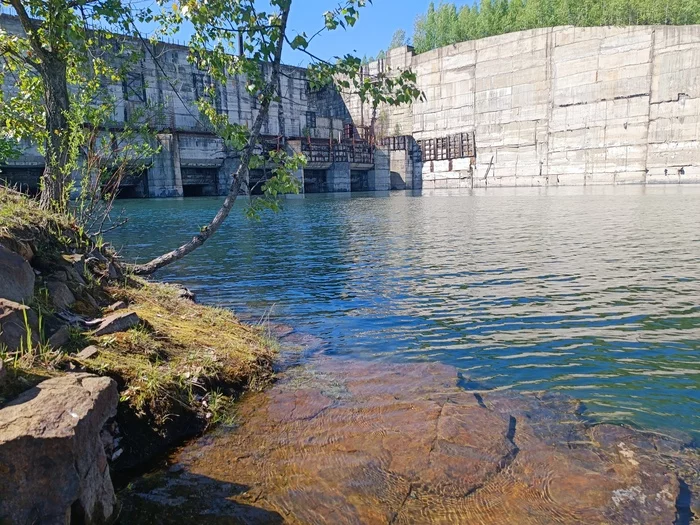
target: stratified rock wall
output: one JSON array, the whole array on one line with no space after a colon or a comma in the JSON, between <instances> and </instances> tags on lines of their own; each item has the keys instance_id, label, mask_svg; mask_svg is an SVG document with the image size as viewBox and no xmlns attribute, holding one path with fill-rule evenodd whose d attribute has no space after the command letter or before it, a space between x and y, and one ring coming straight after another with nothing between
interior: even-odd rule
<instances>
[{"instance_id":1,"label":"stratified rock wall","mask_svg":"<svg viewBox=\"0 0 700 525\"><path fill-rule=\"evenodd\" d=\"M700 183L700 26L696 26L566 27L536 29L460 43L417 55L407 47L391 50L386 59L369 64L369 74L412 68L427 100L399 108L382 107L375 122L381 135L412 135L415 140L437 139L464 132L474 132L477 149L476 165L472 168L470 158L424 161L411 168L421 171L423 189L465 187L575 185L643 183ZM345 100L356 123L368 125L372 120L371 107L350 96ZM392 162L392 171L401 174L410 188L411 176L398 163Z\"/></svg>"}]
</instances>

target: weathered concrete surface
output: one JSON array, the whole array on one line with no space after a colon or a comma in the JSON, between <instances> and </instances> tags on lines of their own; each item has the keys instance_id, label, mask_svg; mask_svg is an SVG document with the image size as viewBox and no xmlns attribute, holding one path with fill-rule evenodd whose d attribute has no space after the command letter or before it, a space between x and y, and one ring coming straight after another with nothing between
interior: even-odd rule
<instances>
[{"instance_id":1,"label":"weathered concrete surface","mask_svg":"<svg viewBox=\"0 0 700 525\"><path fill-rule=\"evenodd\" d=\"M109 378L92 376L88 374L69 374L42 382L37 387L30 389L0 411L0 522L11 524L42 523L50 524L85 523L104 523L113 516L115 497L106 459L99 434L106 420L115 414L118 400L117 384Z\"/></svg>"},{"instance_id":2,"label":"weathered concrete surface","mask_svg":"<svg viewBox=\"0 0 700 525\"><path fill-rule=\"evenodd\" d=\"M691 513L683 499L684 491L695 490L700 476L698 457L684 450L680 441L608 425L589 427L575 413L576 406L564 397L538 398L506 394L476 395L458 387L457 370L440 364L391 365L321 358L313 366L296 368L269 392L251 396L240 405L237 429L220 432L184 449L167 472L146 477L124 494L124 518L130 523L168 522L179 519L200 523L349 523L580 524L680 523L676 516Z\"/></svg>"},{"instance_id":3,"label":"weathered concrete surface","mask_svg":"<svg viewBox=\"0 0 700 525\"><path fill-rule=\"evenodd\" d=\"M187 48L181 45L158 42L150 47L137 67L130 72L126 80L107 87L116 98L115 123L123 122L142 109L146 101L163 107L162 114L152 117L156 125L170 131L161 133L156 137L161 148L151 162L143 164L144 178L136 171L126 180L132 196L179 197L186 193L187 187L197 188L202 195L227 194L239 154L226 149L222 139L214 135L197 108L197 101L205 96L205 90L212 86L216 94L214 102L219 113L228 115L230 121L250 127L260 111L259 102L246 91L244 77L231 78L224 82L218 82L189 62ZM315 91L309 88L305 68L283 65L279 87L280 100L272 102L267 119L263 122L262 135L274 137L307 137L328 140L342 135L344 123L352 121L339 94L329 87ZM20 157L8 162L8 167L3 168L3 176L29 186L35 186L44 164L43 158L35 146L22 152ZM0 27L11 34L22 34L21 27L16 17L0 14ZM271 65L262 63L263 73L269 77ZM2 88L9 91L13 87L8 83Z\"/></svg>"},{"instance_id":4,"label":"weathered concrete surface","mask_svg":"<svg viewBox=\"0 0 700 525\"><path fill-rule=\"evenodd\" d=\"M653 183L700 183L700 26L635 26L582 28L564 27L531 30L456 44L418 55L405 47L390 51L386 60L370 63L369 73L411 68L417 73L417 81L427 98L409 108L381 108L381 134L412 134L416 140L442 137L464 131L476 131L477 165L472 171L467 159L441 160L416 166L421 169L424 189L490 186L518 186ZM345 99L355 122L369 124L372 110L355 98ZM391 171L401 172L403 159L397 157Z\"/></svg>"}]
</instances>

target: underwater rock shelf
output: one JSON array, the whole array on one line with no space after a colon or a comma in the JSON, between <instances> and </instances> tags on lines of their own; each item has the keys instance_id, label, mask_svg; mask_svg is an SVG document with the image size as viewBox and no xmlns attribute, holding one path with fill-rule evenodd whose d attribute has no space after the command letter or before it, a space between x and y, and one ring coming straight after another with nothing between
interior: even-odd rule
<instances>
[{"instance_id":1,"label":"underwater rock shelf","mask_svg":"<svg viewBox=\"0 0 700 525\"><path fill-rule=\"evenodd\" d=\"M700 457L681 439L606 424L593 425L579 415L579 405L567 397L555 395L534 396L506 392L476 393L461 389L457 369L439 364L390 364L319 357L306 366L293 368L269 391L251 395L241 403L236 428L223 429L183 449L169 469L142 478L122 494L124 523L172 522L188 518L200 523L456 523L531 524L554 523L690 523L700 481Z\"/></svg>"}]
</instances>

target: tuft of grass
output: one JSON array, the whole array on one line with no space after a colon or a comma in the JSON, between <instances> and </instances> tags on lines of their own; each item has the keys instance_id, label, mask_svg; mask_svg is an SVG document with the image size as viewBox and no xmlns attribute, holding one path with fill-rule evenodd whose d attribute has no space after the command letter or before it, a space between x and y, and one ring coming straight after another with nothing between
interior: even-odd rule
<instances>
[{"instance_id":1,"label":"tuft of grass","mask_svg":"<svg viewBox=\"0 0 700 525\"><path fill-rule=\"evenodd\" d=\"M29 242L40 248L49 244L58 244L66 246L72 244L80 237L73 219L69 216L41 209L37 201L21 193L0 185L0 238L4 238L10 242L14 241Z\"/></svg>"},{"instance_id":2,"label":"tuft of grass","mask_svg":"<svg viewBox=\"0 0 700 525\"><path fill-rule=\"evenodd\" d=\"M197 413L210 424L230 421L229 410L232 399L242 391L262 388L272 378L272 361L278 349L260 328L241 324L229 310L195 304L179 297L177 288L169 285L139 281L139 287L115 286L107 290L114 300L124 300L145 324L127 331L91 340L101 349L96 357L83 364L94 372L115 377L120 384L122 402L127 403L139 414L153 419L157 425L164 425L175 415L184 410Z\"/></svg>"}]
</instances>

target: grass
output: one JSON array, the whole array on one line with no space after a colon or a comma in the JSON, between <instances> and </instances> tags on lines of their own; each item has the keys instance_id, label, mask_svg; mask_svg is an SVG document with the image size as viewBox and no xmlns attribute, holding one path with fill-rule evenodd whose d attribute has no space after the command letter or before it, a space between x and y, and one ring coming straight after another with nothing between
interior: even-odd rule
<instances>
[{"instance_id":1,"label":"grass","mask_svg":"<svg viewBox=\"0 0 700 525\"><path fill-rule=\"evenodd\" d=\"M276 349L265 338L261 329L242 324L227 310L199 305L178 297L178 290L173 286L155 283L143 283L143 287L113 287L107 290L115 300L123 300L146 324L121 333L95 338L90 342L100 348L99 354L84 365L94 372L115 377L122 386L121 399L141 415L149 415L160 425L166 423L172 415L184 409L197 412L214 423L226 417L219 413L228 404L228 398L244 390L259 389L271 378L271 365Z\"/></svg>"},{"instance_id":2,"label":"grass","mask_svg":"<svg viewBox=\"0 0 700 525\"><path fill-rule=\"evenodd\" d=\"M30 243L39 248L55 248L59 246L67 246L77 242L89 242L80 232L70 216L41 209L36 201L28 198L24 195L6 187L0 187L0 239L10 244L19 243L23 245Z\"/></svg>"}]
</instances>

